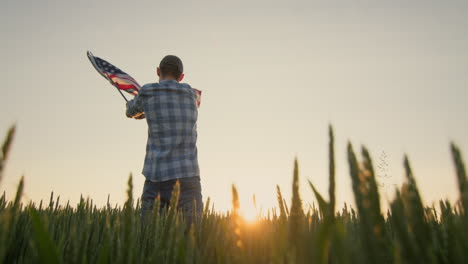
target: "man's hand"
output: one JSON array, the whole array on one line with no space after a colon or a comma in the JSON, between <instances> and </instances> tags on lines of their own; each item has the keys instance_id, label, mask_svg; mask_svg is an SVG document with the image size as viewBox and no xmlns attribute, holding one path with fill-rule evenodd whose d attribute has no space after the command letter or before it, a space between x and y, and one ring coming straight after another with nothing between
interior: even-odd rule
<instances>
[{"instance_id":1,"label":"man's hand","mask_svg":"<svg viewBox=\"0 0 468 264\"><path fill-rule=\"evenodd\" d=\"M145 117L144 111L143 113L140 113L132 117L138 120L146 118Z\"/></svg>"},{"instance_id":2,"label":"man's hand","mask_svg":"<svg viewBox=\"0 0 468 264\"><path fill-rule=\"evenodd\" d=\"M135 105L135 99L131 99L133 100L127 102L126 107L126 116L129 118L133 118L139 120L146 118L142 108L137 105Z\"/></svg>"},{"instance_id":3,"label":"man's hand","mask_svg":"<svg viewBox=\"0 0 468 264\"><path fill-rule=\"evenodd\" d=\"M142 99L140 98L140 94L137 94L133 99L127 102L127 110L125 111L125 115L130 118L141 119L145 118L145 112L144 112Z\"/></svg>"}]
</instances>

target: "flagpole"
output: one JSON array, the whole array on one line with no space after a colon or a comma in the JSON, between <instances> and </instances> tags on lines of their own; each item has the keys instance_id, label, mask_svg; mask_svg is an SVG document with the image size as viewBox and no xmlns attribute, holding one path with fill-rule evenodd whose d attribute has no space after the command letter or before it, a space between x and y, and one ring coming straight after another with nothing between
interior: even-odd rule
<instances>
[{"instance_id":1,"label":"flagpole","mask_svg":"<svg viewBox=\"0 0 468 264\"><path fill-rule=\"evenodd\" d=\"M108 78L110 82L118 91L122 96L127 103L128 103L128 100L124 95L117 85L113 82L111 78Z\"/></svg>"}]
</instances>

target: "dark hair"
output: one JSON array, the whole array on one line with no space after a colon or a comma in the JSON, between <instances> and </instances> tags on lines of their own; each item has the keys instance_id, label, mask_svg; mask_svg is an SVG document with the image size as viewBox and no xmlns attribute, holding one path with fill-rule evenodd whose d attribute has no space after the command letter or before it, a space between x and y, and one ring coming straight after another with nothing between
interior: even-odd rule
<instances>
[{"instance_id":1,"label":"dark hair","mask_svg":"<svg viewBox=\"0 0 468 264\"><path fill-rule=\"evenodd\" d=\"M171 76L175 78L175 79L179 79L182 73L182 72L179 71L177 66L171 65L162 65L164 66L160 67L161 75L164 77Z\"/></svg>"},{"instance_id":2,"label":"dark hair","mask_svg":"<svg viewBox=\"0 0 468 264\"><path fill-rule=\"evenodd\" d=\"M171 76L177 79L179 79L183 71L183 64L181 60L177 56L173 55L166 55L161 61L159 67L161 71L161 75L164 77Z\"/></svg>"}]
</instances>

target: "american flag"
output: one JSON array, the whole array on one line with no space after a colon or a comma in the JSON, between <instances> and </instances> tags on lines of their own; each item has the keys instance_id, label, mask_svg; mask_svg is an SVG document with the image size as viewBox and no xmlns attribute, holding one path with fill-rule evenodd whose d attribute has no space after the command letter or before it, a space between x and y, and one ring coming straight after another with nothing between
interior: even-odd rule
<instances>
[{"instance_id":1,"label":"american flag","mask_svg":"<svg viewBox=\"0 0 468 264\"><path fill-rule=\"evenodd\" d=\"M136 80L129 75L107 61L93 55L89 50L87 53L89 59L95 68L102 76L108 80L115 86L119 89L127 92L133 95L136 95L141 87Z\"/></svg>"},{"instance_id":2,"label":"american flag","mask_svg":"<svg viewBox=\"0 0 468 264\"><path fill-rule=\"evenodd\" d=\"M98 72L105 78L110 81L113 85L119 89L127 92L133 95L137 95L141 87L136 80L129 75L107 61L95 56L88 50L87 55L90 61ZM196 93L197 99L197 107L200 107L201 100L201 96L202 92L198 89L194 89Z\"/></svg>"}]
</instances>

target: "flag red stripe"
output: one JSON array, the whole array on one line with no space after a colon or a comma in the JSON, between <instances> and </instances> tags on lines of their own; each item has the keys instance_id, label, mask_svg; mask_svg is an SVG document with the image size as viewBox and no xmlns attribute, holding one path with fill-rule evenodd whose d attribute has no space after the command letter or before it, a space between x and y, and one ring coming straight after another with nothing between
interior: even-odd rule
<instances>
[{"instance_id":1,"label":"flag red stripe","mask_svg":"<svg viewBox=\"0 0 468 264\"><path fill-rule=\"evenodd\" d=\"M130 77L126 75L127 76L123 76L119 74L120 75L112 74L108 76L111 78L117 78L121 79L126 80L134 84L137 90L141 87L138 83L137 81Z\"/></svg>"}]
</instances>

